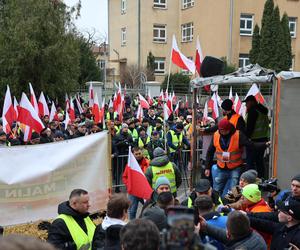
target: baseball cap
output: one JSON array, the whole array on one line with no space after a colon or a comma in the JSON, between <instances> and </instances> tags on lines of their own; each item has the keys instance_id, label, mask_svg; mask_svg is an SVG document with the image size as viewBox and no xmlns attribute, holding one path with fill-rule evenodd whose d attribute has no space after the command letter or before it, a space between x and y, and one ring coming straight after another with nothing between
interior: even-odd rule
<instances>
[{"instance_id":1,"label":"baseball cap","mask_svg":"<svg viewBox=\"0 0 300 250\"><path fill-rule=\"evenodd\" d=\"M200 179L198 183L196 184L195 189L196 192L201 192L199 193L207 192L211 187L211 185L208 179Z\"/></svg>"},{"instance_id":2,"label":"baseball cap","mask_svg":"<svg viewBox=\"0 0 300 250\"><path fill-rule=\"evenodd\" d=\"M300 201L297 200L292 197L288 197L285 201L279 202L278 205L277 204L279 210L290 215L291 216L295 219L298 220L300 220Z\"/></svg>"},{"instance_id":3,"label":"baseball cap","mask_svg":"<svg viewBox=\"0 0 300 250\"><path fill-rule=\"evenodd\" d=\"M242 190L242 194L245 198L254 203L256 203L260 201L261 199L261 192L257 184L247 184Z\"/></svg>"}]
</instances>

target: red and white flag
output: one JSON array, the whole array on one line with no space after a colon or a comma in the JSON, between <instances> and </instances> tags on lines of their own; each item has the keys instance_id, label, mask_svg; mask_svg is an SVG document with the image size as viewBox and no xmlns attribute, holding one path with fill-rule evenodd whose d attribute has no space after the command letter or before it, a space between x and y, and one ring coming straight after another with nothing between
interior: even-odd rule
<instances>
[{"instance_id":1,"label":"red and white flag","mask_svg":"<svg viewBox=\"0 0 300 250\"><path fill-rule=\"evenodd\" d=\"M143 108L142 108L141 104L139 104L138 109L136 114L136 118L141 122L142 121L144 116L143 112Z\"/></svg>"},{"instance_id":2,"label":"red and white flag","mask_svg":"<svg viewBox=\"0 0 300 250\"><path fill-rule=\"evenodd\" d=\"M153 99L151 98L150 89L148 89L148 91L147 100L150 106L154 105L153 104Z\"/></svg>"},{"instance_id":3,"label":"red and white flag","mask_svg":"<svg viewBox=\"0 0 300 250\"><path fill-rule=\"evenodd\" d=\"M152 196L153 190L147 180L142 170L134 156L131 151L131 147L129 147L128 162L128 163L123 174L123 179L124 183L126 186L128 194L144 199L148 199Z\"/></svg>"},{"instance_id":4,"label":"red and white flag","mask_svg":"<svg viewBox=\"0 0 300 250\"><path fill-rule=\"evenodd\" d=\"M42 129L43 131L44 126L37 113L25 94L26 93L22 93L22 96L19 107L19 113L17 121L27 126L30 131L34 130L35 132L40 133ZM24 139L24 141L30 140L30 132L27 137L25 132Z\"/></svg>"},{"instance_id":5,"label":"red and white flag","mask_svg":"<svg viewBox=\"0 0 300 250\"><path fill-rule=\"evenodd\" d=\"M94 92L93 88L92 83L90 83L89 88L89 107L92 108L93 107L94 97Z\"/></svg>"},{"instance_id":6,"label":"red and white flag","mask_svg":"<svg viewBox=\"0 0 300 250\"><path fill-rule=\"evenodd\" d=\"M70 106L70 101L68 95L69 94L65 94L65 100L66 112L69 112Z\"/></svg>"},{"instance_id":7,"label":"red and white flag","mask_svg":"<svg viewBox=\"0 0 300 250\"><path fill-rule=\"evenodd\" d=\"M32 105L37 113L38 115L39 111L38 105L37 101L36 96L35 94L32 86L30 82L29 84L30 92L30 101Z\"/></svg>"},{"instance_id":8,"label":"red and white flag","mask_svg":"<svg viewBox=\"0 0 300 250\"><path fill-rule=\"evenodd\" d=\"M14 113L15 111L14 121L16 121L18 117L19 111L18 112L19 108L19 104L15 96L14 97Z\"/></svg>"},{"instance_id":9,"label":"red and white flag","mask_svg":"<svg viewBox=\"0 0 300 250\"><path fill-rule=\"evenodd\" d=\"M229 95L229 99L233 101L234 100L232 90L232 85L230 88Z\"/></svg>"},{"instance_id":10,"label":"red and white flag","mask_svg":"<svg viewBox=\"0 0 300 250\"><path fill-rule=\"evenodd\" d=\"M76 104L79 112L80 114L84 113L84 111L81 105L80 100L78 95L75 95Z\"/></svg>"},{"instance_id":11,"label":"red and white flag","mask_svg":"<svg viewBox=\"0 0 300 250\"><path fill-rule=\"evenodd\" d=\"M172 42L172 52L171 58L173 63L179 67L185 70L187 70L194 74L195 74L195 63L180 52L179 48L178 48L176 40L175 35L173 35Z\"/></svg>"},{"instance_id":12,"label":"red and white flag","mask_svg":"<svg viewBox=\"0 0 300 250\"><path fill-rule=\"evenodd\" d=\"M234 103L233 107L234 105L234 109L237 114L239 114L241 107L242 104L237 93L236 92Z\"/></svg>"},{"instance_id":13,"label":"red and white flag","mask_svg":"<svg viewBox=\"0 0 300 250\"><path fill-rule=\"evenodd\" d=\"M189 106L187 95L185 95L185 107L188 108Z\"/></svg>"},{"instance_id":14,"label":"red and white flag","mask_svg":"<svg viewBox=\"0 0 300 250\"><path fill-rule=\"evenodd\" d=\"M196 47L196 51L195 64L196 70L198 73L200 77L200 72L201 74L200 70L203 59L203 56L201 47L199 39L199 37L197 37Z\"/></svg>"},{"instance_id":15,"label":"red and white flag","mask_svg":"<svg viewBox=\"0 0 300 250\"><path fill-rule=\"evenodd\" d=\"M143 109L149 109L150 107L150 106L146 99L139 93L138 93L140 104L141 105Z\"/></svg>"},{"instance_id":16,"label":"red and white flag","mask_svg":"<svg viewBox=\"0 0 300 250\"><path fill-rule=\"evenodd\" d=\"M166 102L168 107L169 108L171 112L173 112L173 108L172 97L170 93L169 95Z\"/></svg>"},{"instance_id":17,"label":"red and white flag","mask_svg":"<svg viewBox=\"0 0 300 250\"><path fill-rule=\"evenodd\" d=\"M11 128L12 124L14 121L15 115L14 106L12 102L10 90L9 86L7 84L7 88L5 96L3 110L2 114L3 124L3 131L7 134L9 134L11 132Z\"/></svg>"},{"instance_id":18,"label":"red and white flag","mask_svg":"<svg viewBox=\"0 0 300 250\"><path fill-rule=\"evenodd\" d=\"M212 97L208 102L208 108L209 106L212 110L212 117L213 119L217 119L219 116L218 101L218 99L216 93L214 93Z\"/></svg>"},{"instance_id":19,"label":"red and white flag","mask_svg":"<svg viewBox=\"0 0 300 250\"><path fill-rule=\"evenodd\" d=\"M174 110L175 114L176 112L176 114L178 118L179 108L179 103L180 103L179 101L176 105L176 106Z\"/></svg>"},{"instance_id":20,"label":"red and white flag","mask_svg":"<svg viewBox=\"0 0 300 250\"><path fill-rule=\"evenodd\" d=\"M165 99L163 90L162 89L158 98L159 101L163 102Z\"/></svg>"},{"instance_id":21,"label":"red and white flag","mask_svg":"<svg viewBox=\"0 0 300 250\"><path fill-rule=\"evenodd\" d=\"M69 113L69 117L71 121L74 121L75 119L75 110L73 100L73 98L71 98L70 101L70 107L68 112L65 113Z\"/></svg>"},{"instance_id":22,"label":"red and white flag","mask_svg":"<svg viewBox=\"0 0 300 250\"><path fill-rule=\"evenodd\" d=\"M253 95L259 103L264 104L265 102L265 100L260 91L257 85L258 84L253 83L246 96L247 98L249 95Z\"/></svg>"},{"instance_id":23,"label":"red and white flag","mask_svg":"<svg viewBox=\"0 0 300 250\"><path fill-rule=\"evenodd\" d=\"M94 98L93 104L92 113L94 116L94 121L96 124L100 122L100 110L98 98L97 93L95 93Z\"/></svg>"},{"instance_id":24,"label":"red and white flag","mask_svg":"<svg viewBox=\"0 0 300 250\"><path fill-rule=\"evenodd\" d=\"M38 103L39 113L40 117L42 117L46 115L49 116L49 109L44 95L43 92L41 92Z\"/></svg>"},{"instance_id":25,"label":"red and white flag","mask_svg":"<svg viewBox=\"0 0 300 250\"><path fill-rule=\"evenodd\" d=\"M177 100L177 98L174 91L172 93L172 103L175 104Z\"/></svg>"},{"instance_id":26,"label":"red and white flag","mask_svg":"<svg viewBox=\"0 0 300 250\"><path fill-rule=\"evenodd\" d=\"M49 122L50 122L54 120L58 120L58 116L56 108L54 102L52 102L52 104L49 118ZM67 111L66 112L67 114Z\"/></svg>"},{"instance_id":27,"label":"red and white flag","mask_svg":"<svg viewBox=\"0 0 300 250\"><path fill-rule=\"evenodd\" d=\"M218 106L221 107L223 101L219 95L218 96L218 92L215 92L216 94Z\"/></svg>"},{"instance_id":28,"label":"red and white flag","mask_svg":"<svg viewBox=\"0 0 300 250\"><path fill-rule=\"evenodd\" d=\"M203 112L203 120L205 120L205 122L208 118L208 101L206 101L205 104Z\"/></svg>"},{"instance_id":29,"label":"red and white flag","mask_svg":"<svg viewBox=\"0 0 300 250\"><path fill-rule=\"evenodd\" d=\"M164 103L164 110L163 108L164 114L164 119L165 121L168 120L168 119L172 112L171 111L167 105L168 104Z\"/></svg>"},{"instance_id":30,"label":"red and white flag","mask_svg":"<svg viewBox=\"0 0 300 250\"><path fill-rule=\"evenodd\" d=\"M68 112L65 112L65 117L64 124L65 128L64 126L65 130L66 130L68 126L71 121L70 117L69 116Z\"/></svg>"},{"instance_id":31,"label":"red and white flag","mask_svg":"<svg viewBox=\"0 0 300 250\"><path fill-rule=\"evenodd\" d=\"M100 109L99 116L100 116L99 119L103 124L104 127L104 118L105 114L104 116L105 110L105 96L103 100L102 99L102 104Z\"/></svg>"}]
</instances>

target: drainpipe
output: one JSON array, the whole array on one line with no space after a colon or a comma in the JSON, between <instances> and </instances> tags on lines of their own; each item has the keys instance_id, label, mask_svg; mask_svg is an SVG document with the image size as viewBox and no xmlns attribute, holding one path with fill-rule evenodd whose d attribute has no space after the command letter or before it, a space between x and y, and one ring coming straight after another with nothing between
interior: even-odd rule
<instances>
[{"instance_id":1,"label":"drainpipe","mask_svg":"<svg viewBox=\"0 0 300 250\"><path fill-rule=\"evenodd\" d=\"M229 28L229 34L228 45L227 60L230 65L232 62L232 41L233 25L234 4L234 0L230 0L230 11Z\"/></svg>"},{"instance_id":2,"label":"drainpipe","mask_svg":"<svg viewBox=\"0 0 300 250\"><path fill-rule=\"evenodd\" d=\"M140 0L138 0L138 68L140 72L141 64L141 57L140 59L141 55L141 4Z\"/></svg>"}]
</instances>

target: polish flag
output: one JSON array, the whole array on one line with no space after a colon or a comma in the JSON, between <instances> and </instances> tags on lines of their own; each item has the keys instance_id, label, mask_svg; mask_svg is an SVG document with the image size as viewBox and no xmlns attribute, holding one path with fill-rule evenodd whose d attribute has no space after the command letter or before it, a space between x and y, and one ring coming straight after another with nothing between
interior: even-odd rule
<instances>
[{"instance_id":1,"label":"polish flag","mask_svg":"<svg viewBox=\"0 0 300 250\"><path fill-rule=\"evenodd\" d=\"M153 190L147 180L142 170L134 156L131 151L131 147L129 147L128 160L128 164L127 164L123 174L123 180L129 194L144 199L150 199L151 196L153 192Z\"/></svg>"},{"instance_id":2,"label":"polish flag","mask_svg":"<svg viewBox=\"0 0 300 250\"><path fill-rule=\"evenodd\" d=\"M22 96L19 107L19 113L17 121L18 121L23 124L27 127L25 131L24 140L25 141L30 140L31 131L33 130L38 133L40 133L42 129L43 131L44 126L38 115L38 114L30 102L25 94L26 93L22 93Z\"/></svg>"},{"instance_id":3,"label":"polish flag","mask_svg":"<svg viewBox=\"0 0 300 250\"><path fill-rule=\"evenodd\" d=\"M257 85L258 84L253 83L246 96L247 98L250 94L251 95L255 96L256 99L259 103L264 104L265 102L265 100L260 91Z\"/></svg>"},{"instance_id":4,"label":"polish flag","mask_svg":"<svg viewBox=\"0 0 300 250\"><path fill-rule=\"evenodd\" d=\"M100 122L100 114L99 103L97 93L95 93L93 103L92 113L94 116L94 121L96 124Z\"/></svg>"},{"instance_id":5,"label":"polish flag","mask_svg":"<svg viewBox=\"0 0 300 250\"><path fill-rule=\"evenodd\" d=\"M11 128L12 124L14 121L15 115L14 106L12 102L10 90L9 86L7 84L7 88L5 96L3 110L2 114L3 124L3 131L7 134L9 134L11 132Z\"/></svg>"},{"instance_id":6,"label":"polish flag","mask_svg":"<svg viewBox=\"0 0 300 250\"><path fill-rule=\"evenodd\" d=\"M143 113L143 109L141 105L141 103L138 107L137 114L136 113L136 118L140 121L144 120L143 119L143 115L144 117Z\"/></svg>"},{"instance_id":7,"label":"polish flag","mask_svg":"<svg viewBox=\"0 0 300 250\"><path fill-rule=\"evenodd\" d=\"M140 104L143 109L149 109L150 107L150 106L146 99L139 93L138 93Z\"/></svg>"},{"instance_id":8,"label":"polish flag","mask_svg":"<svg viewBox=\"0 0 300 250\"><path fill-rule=\"evenodd\" d=\"M92 83L90 83L89 88L89 107L92 108L93 107L94 97L94 92L93 88Z\"/></svg>"},{"instance_id":9,"label":"polish flag","mask_svg":"<svg viewBox=\"0 0 300 250\"><path fill-rule=\"evenodd\" d=\"M70 106L70 101L68 95L69 94L65 94L65 98L66 112L69 112Z\"/></svg>"},{"instance_id":10,"label":"polish flag","mask_svg":"<svg viewBox=\"0 0 300 250\"><path fill-rule=\"evenodd\" d=\"M79 97L76 95L75 94L75 98L77 107L80 114L84 113L83 109L81 105Z\"/></svg>"},{"instance_id":11,"label":"polish flag","mask_svg":"<svg viewBox=\"0 0 300 250\"><path fill-rule=\"evenodd\" d=\"M208 102L208 108L209 106L212 110L212 117L213 119L217 119L219 116L218 101L216 93L214 93L212 97Z\"/></svg>"},{"instance_id":12,"label":"polish flag","mask_svg":"<svg viewBox=\"0 0 300 250\"><path fill-rule=\"evenodd\" d=\"M164 119L165 121L168 120L168 119L172 112L171 111L167 105L168 104L164 103L164 110L163 108L164 114Z\"/></svg>"},{"instance_id":13,"label":"polish flag","mask_svg":"<svg viewBox=\"0 0 300 250\"><path fill-rule=\"evenodd\" d=\"M71 121L70 117L69 116L68 112L65 112L65 116L64 125L65 130L67 130L67 127Z\"/></svg>"},{"instance_id":14,"label":"polish flag","mask_svg":"<svg viewBox=\"0 0 300 250\"><path fill-rule=\"evenodd\" d=\"M196 70L200 77L201 73L200 70L202 62L204 57L203 56L201 47L199 39L199 37L197 37L196 50L195 65Z\"/></svg>"},{"instance_id":15,"label":"polish flag","mask_svg":"<svg viewBox=\"0 0 300 250\"><path fill-rule=\"evenodd\" d=\"M104 123L103 121L104 117L105 107L105 97L102 101L102 103L99 114L99 123L100 121ZM104 127L104 124L103 125Z\"/></svg>"},{"instance_id":16,"label":"polish flag","mask_svg":"<svg viewBox=\"0 0 300 250\"><path fill-rule=\"evenodd\" d=\"M38 115L39 111L39 110L37 101L36 96L35 94L32 86L30 82L29 84L30 92L30 101L35 110Z\"/></svg>"},{"instance_id":17,"label":"polish flag","mask_svg":"<svg viewBox=\"0 0 300 250\"><path fill-rule=\"evenodd\" d=\"M219 96L217 92L216 91L217 102L219 107L221 107L221 105L223 101L220 96Z\"/></svg>"},{"instance_id":18,"label":"polish flag","mask_svg":"<svg viewBox=\"0 0 300 250\"><path fill-rule=\"evenodd\" d=\"M171 58L173 63L179 67L185 70L187 70L195 74L195 63L180 52L179 48L178 48L176 40L175 35L173 35L172 42L172 52Z\"/></svg>"},{"instance_id":19,"label":"polish flag","mask_svg":"<svg viewBox=\"0 0 300 250\"><path fill-rule=\"evenodd\" d=\"M169 94L169 95L166 102L168 107L172 113L173 109L173 106L171 94Z\"/></svg>"},{"instance_id":20,"label":"polish flag","mask_svg":"<svg viewBox=\"0 0 300 250\"><path fill-rule=\"evenodd\" d=\"M117 109L117 105L116 101L117 99L117 95L115 91L113 99L113 108L115 112Z\"/></svg>"},{"instance_id":21,"label":"polish flag","mask_svg":"<svg viewBox=\"0 0 300 250\"><path fill-rule=\"evenodd\" d=\"M173 90L172 95L172 103L176 103L177 99L176 95L175 94Z\"/></svg>"},{"instance_id":22,"label":"polish flag","mask_svg":"<svg viewBox=\"0 0 300 250\"><path fill-rule=\"evenodd\" d=\"M58 117L56 108L54 102L52 102L52 104L49 118L49 122L50 122L54 120L58 120ZM67 114L67 111L66 112Z\"/></svg>"},{"instance_id":23,"label":"polish flag","mask_svg":"<svg viewBox=\"0 0 300 250\"><path fill-rule=\"evenodd\" d=\"M185 95L185 106L187 109L189 105L187 95Z\"/></svg>"},{"instance_id":24,"label":"polish flag","mask_svg":"<svg viewBox=\"0 0 300 250\"><path fill-rule=\"evenodd\" d=\"M109 101L108 109L109 108L114 108L113 102L111 98Z\"/></svg>"},{"instance_id":25,"label":"polish flag","mask_svg":"<svg viewBox=\"0 0 300 250\"><path fill-rule=\"evenodd\" d=\"M14 121L16 121L18 117L19 111L18 112L19 108L19 104L15 96L14 97L14 114L15 112L14 117Z\"/></svg>"},{"instance_id":26,"label":"polish flag","mask_svg":"<svg viewBox=\"0 0 300 250\"><path fill-rule=\"evenodd\" d=\"M74 121L75 119L75 110L73 100L73 98L71 98L70 101L70 107L68 112L65 113L69 113L69 117L71 121Z\"/></svg>"},{"instance_id":27,"label":"polish flag","mask_svg":"<svg viewBox=\"0 0 300 250\"><path fill-rule=\"evenodd\" d=\"M43 92L41 92L38 103L39 113L40 117L42 117L46 115L50 116L49 115L49 109L44 95Z\"/></svg>"},{"instance_id":28,"label":"polish flag","mask_svg":"<svg viewBox=\"0 0 300 250\"><path fill-rule=\"evenodd\" d=\"M237 93L236 92L234 103L234 108L235 112L239 114L241 107L242 104Z\"/></svg>"},{"instance_id":29,"label":"polish flag","mask_svg":"<svg viewBox=\"0 0 300 250\"><path fill-rule=\"evenodd\" d=\"M148 91L147 100L150 106L154 105L153 104L153 101L151 97L150 90L149 88Z\"/></svg>"},{"instance_id":30,"label":"polish flag","mask_svg":"<svg viewBox=\"0 0 300 250\"><path fill-rule=\"evenodd\" d=\"M175 109L174 110L175 114L176 112L176 114L178 118L179 108L179 101L176 105Z\"/></svg>"},{"instance_id":31,"label":"polish flag","mask_svg":"<svg viewBox=\"0 0 300 250\"><path fill-rule=\"evenodd\" d=\"M164 95L164 93L162 89L158 98L158 100L163 102L165 100Z\"/></svg>"},{"instance_id":32,"label":"polish flag","mask_svg":"<svg viewBox=\"0 0 300 250\"><path fill-rule=\"evenodd\" d=\"M232 90L232 85L230 88L229 95L229 99L233 101L234 100Z\"/></svg>"}]
</instances>

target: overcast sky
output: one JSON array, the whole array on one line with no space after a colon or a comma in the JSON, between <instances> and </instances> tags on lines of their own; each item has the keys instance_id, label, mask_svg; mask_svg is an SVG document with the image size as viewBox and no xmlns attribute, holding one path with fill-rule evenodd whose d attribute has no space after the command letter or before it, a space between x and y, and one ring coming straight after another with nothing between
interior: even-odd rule
<instances>
[{"instance_id":1,"label":"overcast sky","mask_svg":"<svg viewBox=\"0 0 300 250\"><path fill-rule=\"evenodd\" d=\"M76 25L80 31L84 33L84 31L91 31L95 29L97 33L97 37L106 37L108 32L107 23L108 23L107 12L107 0L81 0L81 17L77 20L75 22ZM72 6L76 4L79 0L64 0L64 1L68 6Z\"/></svg>"}]
</instances>

